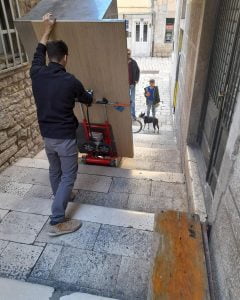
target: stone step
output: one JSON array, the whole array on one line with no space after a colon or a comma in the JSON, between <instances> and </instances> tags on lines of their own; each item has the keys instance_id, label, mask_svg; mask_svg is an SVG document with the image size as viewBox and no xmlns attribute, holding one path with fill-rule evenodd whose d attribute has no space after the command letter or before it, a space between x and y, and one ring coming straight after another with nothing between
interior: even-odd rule
<instances>
[{"instance_id":1,"label":"stone step","mask_svg":"<svg viewBox=\"0 0 240 300\"><path fill-rule=\"evenodd\" d=\"M170 172L161 172L153 171L139 170L139 168L130 170L127 166L126 162L131 161L139 161L135 160L123 158L122 164L124 167L124 169L118 168L113 168L101 166L90 165L80 164L78 171L79 174L84 174L105 176L112 177L119 177L139 179L148 179L156 181L168 182L177 183L185 183L185 178L182 173ZM47 160L35 158L22 158L15 163L16 166L21 167L31 168L42 169L48 170L49 164ZM146 166L148 166L148 162L146 160ZM154 148L152 152L154 155ZM142 148L145 149L150 149L148 148Z\"/></svg>"},{"instance_id":2,"label":"stone step","mask_svg":"<svg viewBox=\"0 0 240 300\"><path fill-rule=\"evenodd\" d=\"M127 158L123 158L120 165L120 168L124 169L133 170L145 170L157 172L170 173L182 173L182 168L180 163L173 162L167 161L157 161L159 160L153 161L144 159Z\"/></svg>"},{"instance_id":3,"label":"stone step","mask_svg":"<svg viewBox=\"0 0 240 300\"><path fill-rule=\"evenodd\" d=\"M153 238L153 229L154 215L150 214L100 207L95 207L91 205L80 205L76 203L69 203L66 215L73 218L83 220L83 224L80 230L70 234L52 238L48 236L48 218L45 214L50 213L51 199L20 198L3 192L0 196L0 206L9 211L4 213L4 217L0 222L0 276L26 280L33 283L42 284L50 286L47 290L41 286L37 285L35 290L39 298L31 291L30 297L27 289L21 286L17 290L22 297L18 297L14 294L8 293L6 298L2 298L2 290L0 281L1 294L0 299L41 300L49 299L78 300L99 300L110 299L105 297L110 297L116 299L146 299L151 265ZM82 292L69 295L68 291ZM92 296L88 294L95 294L103 297ZM52 288L56 289L54 295ZM59 294L60 290L64 293ZM10 291L14 290L13 286Z\"/></svg>"},{"instance_id":4,"label":"stone step","mask_svg":"<svg viewBox=\"0 0 240 300\"><path fill-rule=\"evenodd\" d=\"M181 162L180 158L180 154L179 150L173 150L169 149L167 150L154 148L144 147L134 147L134 159L142 159L142 160L154 162L154 161L163 162L167 162L179 164Z\"/></svg>"},{"instance_id":5,"label":"stone step","mask_svg":"<svg viewBox=\"0 0 240 300\"><path fill-rule=\"evenodd\" d=\"M0 278L0 288L1 292L0 299L5 300L34 300L32 299L39 300L49 300L52 296L54 292L54 290L52 287L36 284L15 280L3 278Z\"/></svg>"},{"instance_id":6,"label":"stone step","mask_svg":"<svg viewBox=\"0 0 240 300\"><path fill-rule=\"evenodd\" d=\"M10 279L4 278L0 278L0 286L1 294L0 299L3 300L47 300L54 299L54 288L48 286L37 284L26 282ZM58 294L58 299L61 300L116 300L118 299L109 298L83 293L73 293L69 292L69 293L64 292L62 296Z\"/></svg>"},{"instance_id":7,"label":"stone step","mask_svg":"<svg viewBox=\"0 0 240 300\"><path fill-rule=\"evenodd\" d=\"M122 227L139 229L144 230L152 231L154 222L154 214L129 210L115 208L99 206L88 204L82 204L75 202L69 202L66 212L67 217L74 219L82 220L82 221ZM8 193L0 193L0 216L5 217L10 210L29 214L35 214L45 216L51 216L51 210L52 200L48 199L33 197L20 196ZM1 238L1 232L0 234L0 240Z\"/></svg>"},{"instance_id":8,"label":"stone step","mask_svg":"<svg viewBox=\"0 0 240 300\"><path fill-rule=\"evenodd\" d=\"M143 134L139 133L141 134L134 134L133 137L134 146L138 148L138 144L145 144L145 147L154 148L163 148L167 149L174 146L176 149L177 151L177 142L176 137L171 137L163 135L151 134Z\"/></svg>"},{"instance_id":9,"label":"stone step","mask_svg":"<svg viewBox=\"0 0 240 300\"><path fill-rule=\"evenodd\" d=\"M173 143L174 144L163 144L150 142L140 141L135 141L134 144L135 147L145 147L158 149L165 150L178 150L178 146L177 145Z\"/></svg>"}]
</instances>

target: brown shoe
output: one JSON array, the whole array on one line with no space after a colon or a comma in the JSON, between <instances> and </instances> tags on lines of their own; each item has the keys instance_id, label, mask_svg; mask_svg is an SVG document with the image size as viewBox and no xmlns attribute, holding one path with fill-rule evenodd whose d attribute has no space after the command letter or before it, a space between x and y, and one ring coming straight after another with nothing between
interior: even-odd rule
<instances>
[{"instance_id":1,"label":"brown shoe","mask_svg":"<svg viewBox=\"0 0 240 300\"><path fill-rule=\"evenodd\" d=\"M60 223L59 223L55 225L51 225L49 230L48 235L53 237L55 236L59 236L65 234L72 233L76 231L82 226L82 222L78 220L67 220L67 221Z\"/></svg>"}]
</instances>

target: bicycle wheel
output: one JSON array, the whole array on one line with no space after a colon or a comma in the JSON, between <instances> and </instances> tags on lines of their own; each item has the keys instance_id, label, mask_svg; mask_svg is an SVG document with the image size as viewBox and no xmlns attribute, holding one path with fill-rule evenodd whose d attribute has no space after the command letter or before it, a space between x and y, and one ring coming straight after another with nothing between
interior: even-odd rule
<instances>
[{"instance_id":1,"label":"bicycle wheel","mask_svg":"<svg viewBox=\"0 0 240 300\"><path fill-rule=\"evenodd\" d=\"M132 133L138 133L142 130L142 126L143 126L140 120L134 119L136 120L132 120Z\"/></svg>"}]
</instances>

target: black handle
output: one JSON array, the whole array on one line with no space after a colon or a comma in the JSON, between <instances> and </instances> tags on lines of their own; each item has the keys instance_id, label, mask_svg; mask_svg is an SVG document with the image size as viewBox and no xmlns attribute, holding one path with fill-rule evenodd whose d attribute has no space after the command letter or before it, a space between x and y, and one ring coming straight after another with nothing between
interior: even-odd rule
<instances>
[{"instance_id":1,"label":"black handle","mask_svg":"<svg viewBox=\"0 0 240 300\"><path fill-rule=\"evenodd\" d=\"M102 100L98 100L97 99L96 104L107 104L110 102L105 98L100 99Z\"/></svg>"}]
</instances>

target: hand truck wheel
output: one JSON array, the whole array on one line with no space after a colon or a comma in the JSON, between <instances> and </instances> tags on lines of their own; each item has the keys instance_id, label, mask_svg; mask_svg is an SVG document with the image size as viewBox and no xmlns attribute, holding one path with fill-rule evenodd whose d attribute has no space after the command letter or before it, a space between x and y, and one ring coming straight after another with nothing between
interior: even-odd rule
<instances>
[{"instance_id":1,"label":"hand truck wheel","mask_svg":"<svg viewBox=\"0 0 240 300\"><path fill-rule=\"evenodd\" d=\"M83 147L83 148L87 153L92 152L96 150L96 144L92 142L87 142L89 143L84 143L82 147Z\"/></svg>"},{"instance_id":2,"label":"hand truck wheel","mask_svg":"<svg viewBox=\"0 0 240 300\"><path fill-rule=\"evenodd\" d=\"M103 154L108 154L110 151L110 146L106 144L102 143L98 146L98 151Z\"/></svg>"}]
</instances>

